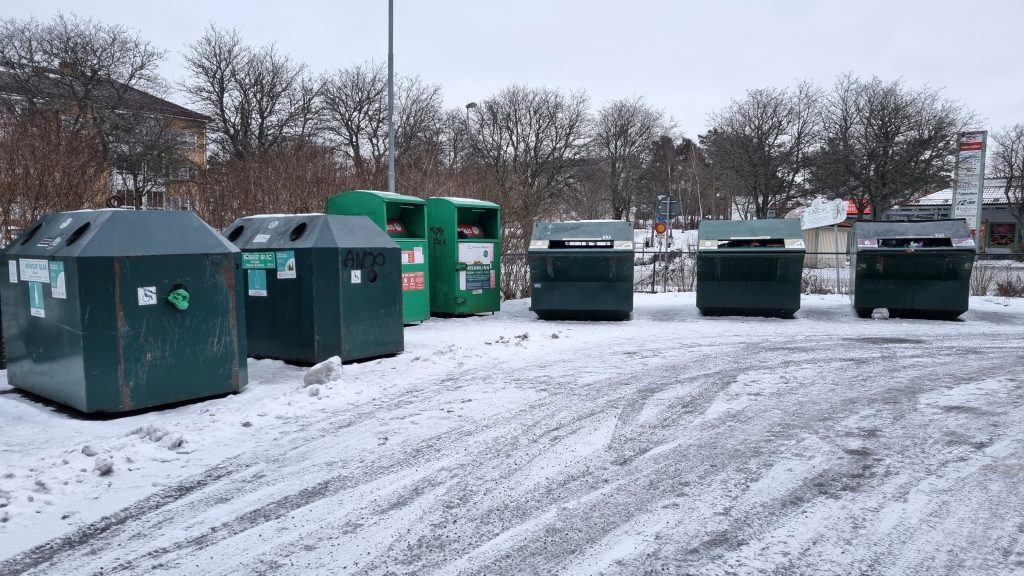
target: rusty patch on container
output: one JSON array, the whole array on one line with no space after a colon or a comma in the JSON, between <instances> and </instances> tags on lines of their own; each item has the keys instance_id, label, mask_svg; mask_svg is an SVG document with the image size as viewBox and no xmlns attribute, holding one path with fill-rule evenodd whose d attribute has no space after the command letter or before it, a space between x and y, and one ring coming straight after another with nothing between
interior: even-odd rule
<instances>
[{"instance_id":1,"label":"rusty patch on container","mask_svg":"<svg viewBox=\"0 0 1024 576\"><path fill-rule=\"evenodd\" d=\"M239 337L237 323L237 306L235 286L235 274L234 263L235 257L229 254L227 258L222 258L221 263L220 271L224 278L227 286L230 308L230 316L229 321L231 330L232 346L232 368L231 383L234 390L241 391L239 356Z\"/></svg>"},{"instance_id":2,"label":"rusty patch on container","mask_svg":"<svg viewBox=\"0 0 1024 576\"><path fill-rule=\"evenodd\" d=\"M117 341L118 353L117 357L118 367L118 382L122 409L130 410L133 404L131 398L131 387L127 380L126 373L124 349L125 324L123 307L121 299L121 261L116 256L113 260L114 268L114 276L115 318L117 333Z\"/></svg>"}]
</instances>

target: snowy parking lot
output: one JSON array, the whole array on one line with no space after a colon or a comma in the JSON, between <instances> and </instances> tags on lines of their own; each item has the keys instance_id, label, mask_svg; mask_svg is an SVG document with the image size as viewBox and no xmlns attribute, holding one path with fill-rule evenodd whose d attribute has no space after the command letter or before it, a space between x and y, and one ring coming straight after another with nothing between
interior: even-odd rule
<instances>
[{"instance_id":1,"label":"snowy parking lot","mask_svg":"<svg viewBox=\"0 0 1024 576\"><path fill-rule=\"evenodd\" d=\"M123 417L87 418L14 390L0 378L0 575L33 574L311 575L316 574L1022 574L1024 562L1024 301L976 297L961 321L860 320L843 296L806 296L795 320L700 317L692 293L637 294L633 321L617 323L541 322L528 310L529 301L507 301L495 316L434 320L407 329L405 354L344 367L339 380L307 388L303 369L268 360L249 362L249 385L241 394Z\"/></svg>"}]
</instances>

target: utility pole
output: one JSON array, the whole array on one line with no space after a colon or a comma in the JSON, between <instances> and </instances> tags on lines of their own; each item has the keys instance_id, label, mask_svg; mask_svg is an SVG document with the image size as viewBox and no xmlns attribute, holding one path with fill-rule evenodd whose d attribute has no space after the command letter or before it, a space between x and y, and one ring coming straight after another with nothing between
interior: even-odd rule
<instances>
[{"instance_id":1,"label":"utility pole","mask_svg":"<svg viewBox=\"0 0 1024 576\"><path fill-rule=\"evenodd\" d=\"M396 191L395 174L394 125L394 67L393 44L393 0L389 0L388 41L388 191L393 193Z\"/></svg>"}]
</instances>

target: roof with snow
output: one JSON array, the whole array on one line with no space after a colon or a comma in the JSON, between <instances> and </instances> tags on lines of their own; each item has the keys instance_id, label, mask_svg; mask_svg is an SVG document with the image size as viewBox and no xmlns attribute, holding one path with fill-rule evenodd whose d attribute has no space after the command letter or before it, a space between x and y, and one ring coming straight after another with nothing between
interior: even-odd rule
<instances>
[{"instance_id":1,"label":"roof with snow","mask_svg":"<svg viewBox=\"0 0 1024 576\"><path fill-rule=\"evenodd\" d=\"M1003 191L1005 184L1005 179L993 178L986 178L984 183L983 196L983 204L988 205L993 205L1008 204ZM924 196L915 201L904 204L905 207L914 206L950 206L953 192L953 188L948 188Z\"/></svg>"}]
</instances>

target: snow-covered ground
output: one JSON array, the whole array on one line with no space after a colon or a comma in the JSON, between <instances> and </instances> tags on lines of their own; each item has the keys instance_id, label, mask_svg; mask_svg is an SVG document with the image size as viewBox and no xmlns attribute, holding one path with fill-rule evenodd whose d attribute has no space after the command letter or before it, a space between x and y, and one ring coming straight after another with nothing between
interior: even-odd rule
<instances>
[{"instance_id":1,"label":"snow-covered ground","mask_svg":"<svg viewBox=\"0 0 1024 576\"><path fill-rule=\"evenodd\" d=\"M250 361L250 385L238 395L120 418L86 418L31 398L0 382L0 574L270 574L1024 574L1024 301L975 297L963 321L859 320L843 296L806 296L795 320L699 317L692 293L637 294L633 321L622 323L540 322L528 310L528 301L507 302L496 316L430 321L406 330L406 353L393 358L345 366L340 380L307 389L303 370L272 361ZM95 470L99 458L113 463L109 475Z\"/></svg>"}]
</instances>

